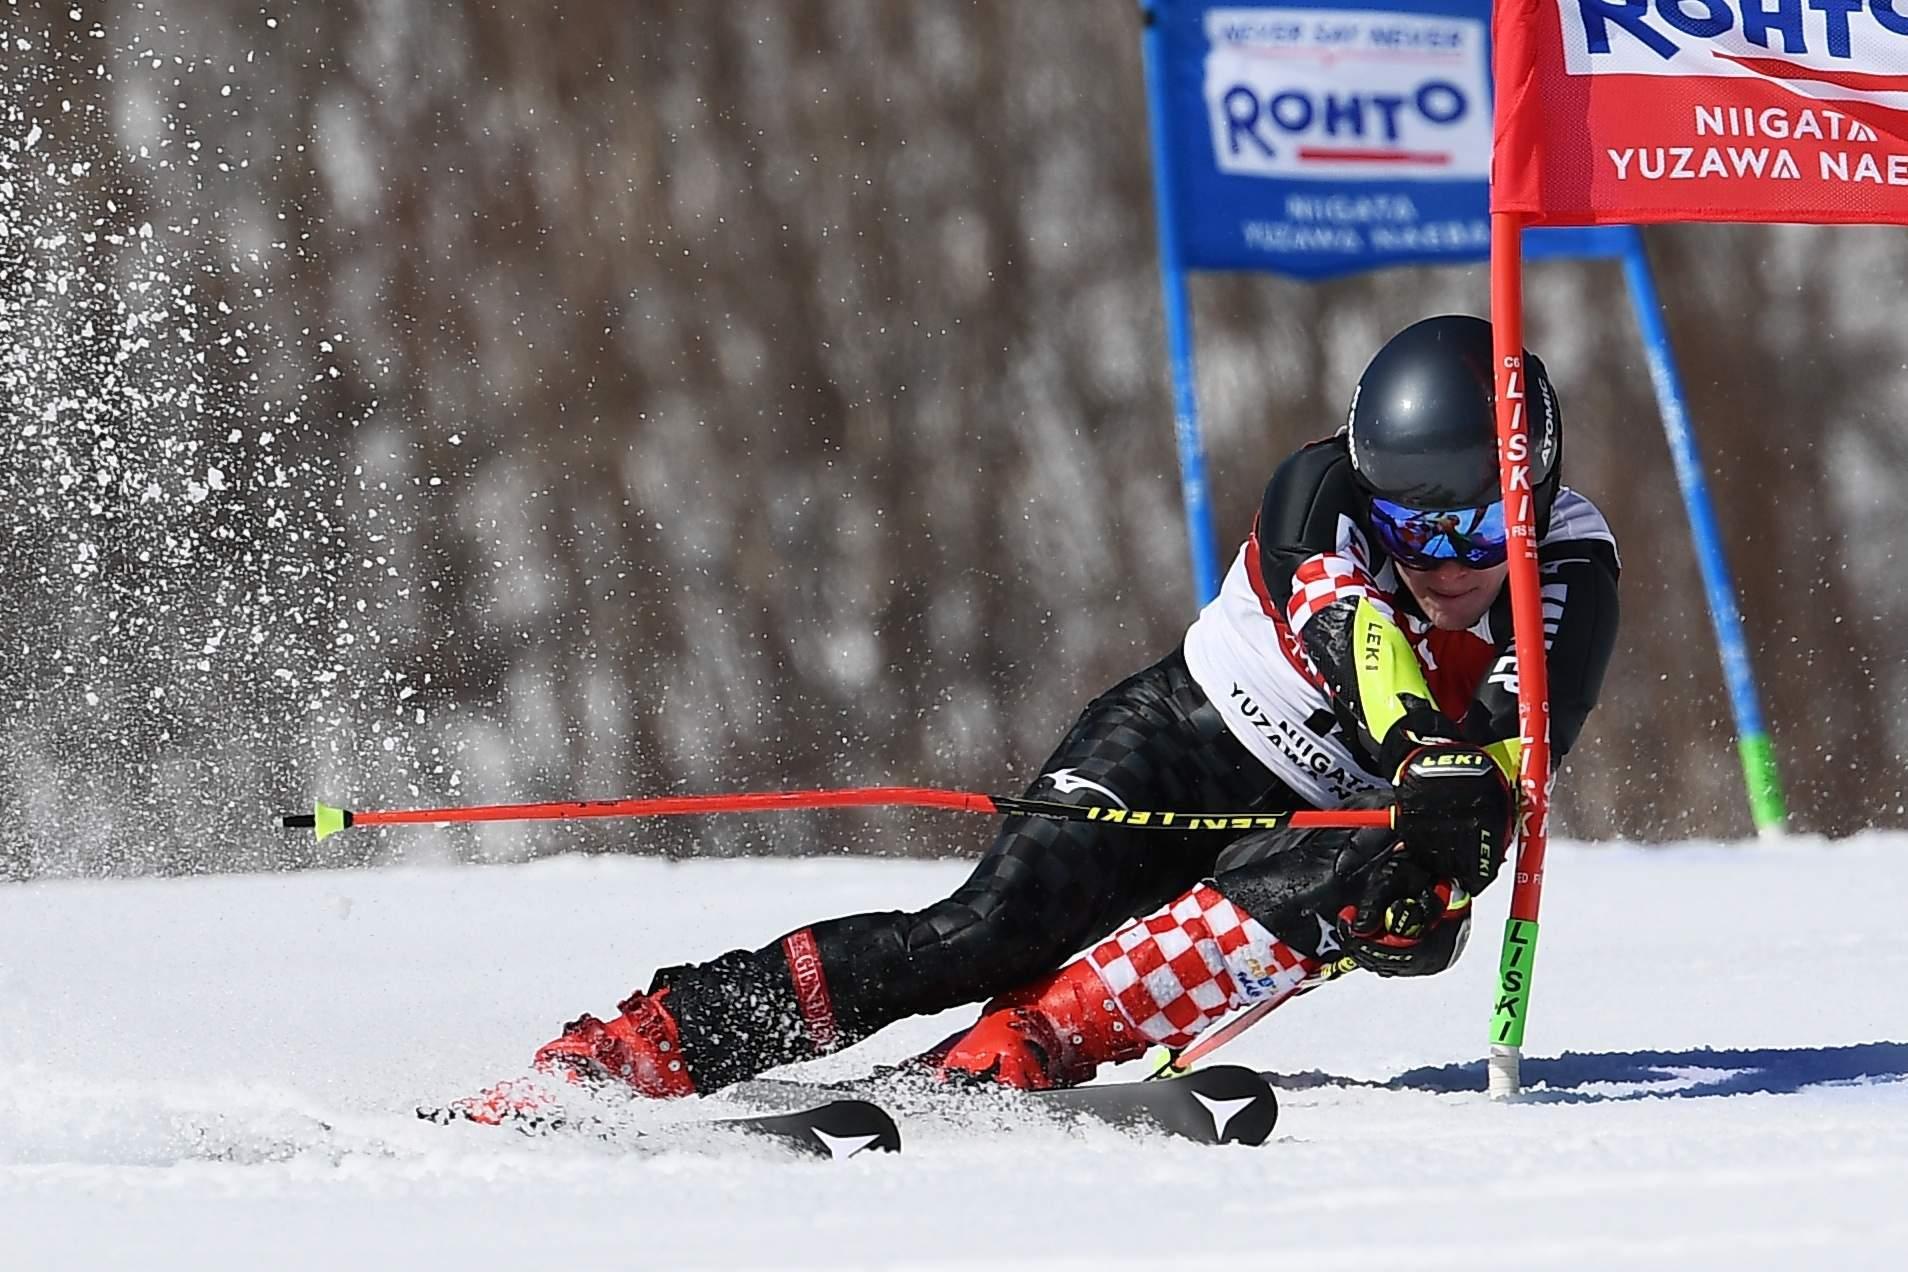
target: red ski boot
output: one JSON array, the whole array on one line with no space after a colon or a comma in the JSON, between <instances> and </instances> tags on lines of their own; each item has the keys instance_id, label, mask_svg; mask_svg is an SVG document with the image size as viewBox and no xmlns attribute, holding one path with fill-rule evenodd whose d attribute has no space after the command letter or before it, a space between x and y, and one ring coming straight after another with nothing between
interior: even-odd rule
<instances>
[{"instance_id":1,"label":"red ski boot","mask_svg":"<svg viewBox=\"0 0 1908 1272\"><path fill-rule=\"evenodd\" d=\"M540 1071L562 1074L573 1081L618 1079L643 1096L662 1099L679 1098L697 1093L682 1060L677 1023L664 1004L666 989L653 996L638 992L617 1005L621 1014L607 1023L587 1014L566 1025L562 1034L539 1049L533 1062Z\"/></svg>"},{"instance_id":2,"label":"red ski boot","mask_svg":"<svg viewBox=\"0 0 1908 1272\"><path fill-rule=\"evenodd\" d=\"M681 1058L677 1024L662 1002L668 990L653 995L637 993L618 1005L621 1014L607 1023L587 1014L566 1025L561 1036L538 1049L533 1062L538 1072L574 1083L620 1082L649 1098L679 1098L697 1093ZM420 1116L439 1123L459 1118L488 1125L510 1125L526 1130L565 1125L569 1121L560 1091L532 1076L507 1080L439 1110L419 1110Z\"/></svg>"},{"instance_id":3,"label":"red ski boot","mask_svg":"<svg viewBox=\"0 0 1908 1272\"><path fill-rule=\"evenodd\" d=\"M1023 1089L1039 1090L1077 1085L1093 1078L1098 1065L1139 1058L1149 1045L1130 1028L1090 963L1082 957L1042 981L1002 996L987 1004L978 1023L951 1042L938 1060L928 1057L942 1074L952 1079L980 1078Z\"/></svg>"}]
</instances>

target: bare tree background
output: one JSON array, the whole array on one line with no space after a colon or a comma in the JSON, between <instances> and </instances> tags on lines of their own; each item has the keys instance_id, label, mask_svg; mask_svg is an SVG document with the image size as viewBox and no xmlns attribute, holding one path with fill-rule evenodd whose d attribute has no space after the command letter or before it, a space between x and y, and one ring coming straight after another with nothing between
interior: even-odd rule
<instances>
[{"instance_id":1,"label":"bare tree background","mask_svg":"<svg viewBox=\"0 0 1908 1272\"><path fill-rule=\"evenodd\" d=\"M0 867L13 876L514 857L555 850L969 852L989 834L977 820L901 814L343 835L318 849L270 829L269 814L320 793L367 806L892 781L1015 789L1092 693L1172 647L1191 614L1154 256L1136 6L1129 1L748 0L570 4L19 1L0 11L0 429L6 502L0 529ZM1908 531L1890 476L1902 469L1905 240L1893 231L1691 227L1650 232L1798 826L1835 834L1902 821L1903 592L1894 563ZM1639 345L1614 267L1546 265L1528 281L1529 335L1563 388L1570 480L1605 507L1625 548L1625 628L1605 700L1559 786L1559 832L1584 837L1736 836L1749 830L1719 668ZM1318 287L1232 275L1195 286L1203 406L1225 551L1244 533L1268 471L1292 446L1335 429L1359 367L1386 334L1431 311L1486 309L1484 270L1397 271Z\"/></svg>"}]
</instances>

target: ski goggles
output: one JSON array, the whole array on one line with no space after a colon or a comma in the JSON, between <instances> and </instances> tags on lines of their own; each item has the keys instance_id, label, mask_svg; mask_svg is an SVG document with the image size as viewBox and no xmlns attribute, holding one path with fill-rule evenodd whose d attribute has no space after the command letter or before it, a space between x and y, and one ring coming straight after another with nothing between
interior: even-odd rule
<instances>
[{"instance_id":1,"label":"ski goggles","mask_svg":"<svg viewBox=\"0 0 1908 1272\"><path fill-rule=\"evenodd\" d=\"M1503 563L1507 558L1508 536L1502 501L1483 506L1452 509L1418 509L1373 496L1369 502L1369 521L1376 540L1386 553L1408 568L1433 569L1449 560L1471 569L1484 569Z\"/></svg>"}]
</instances>

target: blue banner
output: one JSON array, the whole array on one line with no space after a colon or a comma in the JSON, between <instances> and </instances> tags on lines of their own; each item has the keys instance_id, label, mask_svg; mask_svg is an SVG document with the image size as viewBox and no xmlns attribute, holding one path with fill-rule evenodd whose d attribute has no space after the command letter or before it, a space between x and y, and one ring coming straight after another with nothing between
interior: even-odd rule
<instances>
[{"instance_id":1,"label":"blue banner","mask_svg":"<svg viewBox=\"0 0 1908 1272\"><path fill-rule=\"evenodd\" d=\"M1313 279L1400 264L1472 262L1489 256L1488 183L1492 130L1488 0L1283 0L1279 4L1154 0L1146 7L1153 37L1159 177L1173 209L1178 265L1190 269L1263 270Z\"/></svg>"}]
</instances>

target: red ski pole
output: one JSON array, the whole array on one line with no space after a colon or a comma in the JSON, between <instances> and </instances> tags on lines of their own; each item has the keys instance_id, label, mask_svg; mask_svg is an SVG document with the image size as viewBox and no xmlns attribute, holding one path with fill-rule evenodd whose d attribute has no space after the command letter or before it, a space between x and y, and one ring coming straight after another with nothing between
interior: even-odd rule
<instances>
[{"instance_id":1,"label":"red ski pole","mask_svg":"<svg viewBox=\"0 0 1908 1272\"><path fill-rule=\"evenodd\" d=\"M279 820L285 828L313 828L319 841L350 826L688 815L851 807L922 807L1001 815L1026 815L1056 820L1097 822L1139 829L1229 832L1284 828L1361 828L1391 826L1391 809L1302 810L1281 812L1193 812L1076 805L1053 801L920 787L867 787L817 790L657 797L396 810L349 810L317 802L311 814L283 814Z\"/></svg>"}]
</instances>

